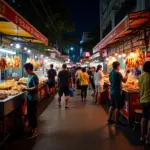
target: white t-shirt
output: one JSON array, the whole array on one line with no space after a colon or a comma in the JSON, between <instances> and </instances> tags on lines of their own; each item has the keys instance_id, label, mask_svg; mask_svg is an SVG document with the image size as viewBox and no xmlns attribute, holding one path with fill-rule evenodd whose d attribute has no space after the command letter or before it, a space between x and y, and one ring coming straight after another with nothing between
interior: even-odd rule
<instances>
[{"instance_id":1,"label":"white t-shirt","mask_svg":"<svg viewBox=\"0 0 150 150\"><path fill-rule=\"evenodd\" d=\"M100 85L101 86L105 85L104 84L104 75L102 71L100 70L97 72L95 72L94 77L94 81L96 86Z\"/></svg>"},{"instance_id":2,"label":"white t-shirt","mask_svg":"<svg viewBox=\"0 0 150 150\"><path fill-rule=\"evenodd\" d=\"M77 70L77 71L75 75L76 79L80 79L80 76L82 72L81 70Z\"/></svg>"}]
</instances>

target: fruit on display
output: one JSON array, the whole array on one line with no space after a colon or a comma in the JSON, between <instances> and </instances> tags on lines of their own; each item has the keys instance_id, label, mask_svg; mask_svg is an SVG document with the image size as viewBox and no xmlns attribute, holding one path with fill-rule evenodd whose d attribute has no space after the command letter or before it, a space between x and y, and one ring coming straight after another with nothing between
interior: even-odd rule
<instances>
[{"instance_id":1,"label":"fruit on display","mask_svg":"<svg viewBox=\"0 0 150 150\"><path fill-rule=\"evenodd\" d=\"M144 65L144 60L145 56L144 56L143 52L141 52L138 48L135 53L133 53L126 58L126 62L125 63L127 68L130 68L141 67L139 66Z\"/></svg>"},{"instance_id":2,"label":"fruit on display","mask_svg":"<svg viewBox=\"0 0 150 150\"><path fill-rule=\"evenodd\" d=\"M7 66L6 59L1 56L0 57L0 70L4 70Z\"/></svg>"},{"instance_id":3,"label":"fruit on display","mask_svg":"<svg viewBox=\"0 0 150 150\"><path fill-rule=\"evenodd\" d=\"M35 61L35 69L39 69L41 65L40 60L36 60L38 61Z\"/></svg>"},{"instance_id":4,"label":"fruit on display","mask_svg":"<svg viewBox=\"0 0 150 150\"><path fill-rule=\"evenodd\" d=\"M5 94L0 94L0 100L2 100L8 97L7 96L6 94Z\"/></svg>"},{"instance_id":5,"label":"fruit on display","mask_svg":"<svg viewBox=\"0 0 150 150\"><path fill-rule=\"evenodd\" d=\"M14 56L15 68L20 68L20 57L18 56Z\"/></svg>"},{"instance_id":6,"label":"fruit on display","mask_svg":"<svg viewBox=\"0 0 150 150\"><path fill-rule=\"evenodd\" d=\"M21 91L27 87L24 85L16 85L14 86L10 89L17 91Z\"/></svg>"}]
</instances>

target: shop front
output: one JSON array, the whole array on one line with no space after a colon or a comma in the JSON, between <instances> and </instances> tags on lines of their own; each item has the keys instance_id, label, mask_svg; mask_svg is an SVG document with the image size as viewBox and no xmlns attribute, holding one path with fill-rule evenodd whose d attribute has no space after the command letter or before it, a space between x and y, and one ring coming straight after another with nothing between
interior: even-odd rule
<instances>
[{"instance_id":1,"label":"shop front","mask_svg":"<svg viewBox=\"0 0 150 150\"><path fill-rule=\"evenodd\" d=\"M106 57L104 62L107 66L107 74L104 79L105 79L105 83L109 89L106 90L110 91L109 74L111 72L112 68L112 63L115 61L119 61L121 66L121 68L120 72L124 75L127 69L131 70L130 71L129 78L127 82L128 83L123 84L124 107L121 111L121 113L128 121L130 125L131 125L134 119L134 114L136 109L140 109L140 93L138 83L138 79L136 73L137 68L141 73L142 71L142 66L146 60L145 58L147 53L147 58L148 56L150 44L149 40L150 36L150 11L144 11L140 12L137 12L130 14L121 21L116 28L111 31L103 40L94 47L93 52L95 53L98 51L103 50L107 48L107 52L108 56ZM109 98L110 100L110 95L108 91L107 101Z\"/></svg>"},{"instance_id":2,"label":"shop front","mask_svg":"<svg viewBox=\"0 0 150 150\"><path fill-rule=\"evenodd\" d=\"M48 45L48 39L43 35L34 27L26 20L5 2L6 1L0 0L0 14L1 18L0 25L0 36L1 40L0 53L0 143L4 142L11 134L15 127L16 118L20 118L24 115L26 115L26 99L25 92L21 92L26 86L16 84L18 81L26 83L27 82L27 78L24 73L23 68L24 63L32 63L34 67L34 71L37 75L39 79L39 102L44 99L48 95L47 84L47 77L45 77L44 64L44 59L45 55L33 48L35 43L39 43L43 44Z\"/></svg>"}]
</instances>

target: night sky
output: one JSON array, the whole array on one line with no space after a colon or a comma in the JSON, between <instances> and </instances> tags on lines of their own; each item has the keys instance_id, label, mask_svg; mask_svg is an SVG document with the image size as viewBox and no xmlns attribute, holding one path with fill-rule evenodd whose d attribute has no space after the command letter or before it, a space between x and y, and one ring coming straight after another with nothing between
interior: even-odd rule
<instances>
[{"instance_id":1,"label":"night sky","mask_svg":"<svg viewBox=\"0 0 150 150\"><path fill-rule=\"evenodd\" d=\"M65 6L71 8L73 16L73 21L75 26L75 30L76 30L74 34L82 37L82 33L85 32L87 32L91 30L98 21L99 23L99 0L62 0L64 4L65 1Z\"/></svg>"},{"instance_id":2,"label":"night sky","mask_svg":"<svg viewBox=\"0 0 150 150\"><path fill-rule=\"evenodd\" d=\"M66 7L69 7L72 11L73 18L73 22L75 26L75 31L73 33L69 33L72 35L79 36L81 41L83 32L90 32L94 26L98 23L99 23L99 0L62 0L62 5ZM80 53L80 48L78 47L74 48L76 49L74 53L71 55L75 55L74 54L79 57Z\"/></svg>"}]
</instances>

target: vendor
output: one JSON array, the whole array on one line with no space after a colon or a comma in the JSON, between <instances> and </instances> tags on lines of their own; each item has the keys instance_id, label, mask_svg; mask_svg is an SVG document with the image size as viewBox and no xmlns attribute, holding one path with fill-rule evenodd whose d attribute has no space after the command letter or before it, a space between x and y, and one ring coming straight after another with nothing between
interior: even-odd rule
<instances>
[{"instance_id":1,"label":"vendor","mask_svg":"<svg viewBox=\"0 0 150 150\"><path fill-rule=\"evenodd\" d=\"M35 73L33 71L33 65L30 63L26 63L24 66L24 70L27 75L28 75L28 79L27 83L24 83L18 82L18 84L22 84L27 85L27 88L23 90L26 91L27 103L27 113L29 124L32 128L32 132L30 136L28 137L31 138L32 138L38 135L37 128L37 118L36 113L37 111L36 106L38 99L38 88L39 80Z\"/></svg>"},{"instance_id":2,"label":"vendor","mask_svg":"<svg viewBox=\"0 0 150 150\"><path fill-rule=\"evenodd\" d=\"M136 65L135 70L135 74L133 74L137 77L141 75L141 72L138 65L137 67Z\"/></svg>"}]
</instances>

